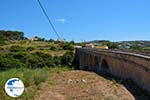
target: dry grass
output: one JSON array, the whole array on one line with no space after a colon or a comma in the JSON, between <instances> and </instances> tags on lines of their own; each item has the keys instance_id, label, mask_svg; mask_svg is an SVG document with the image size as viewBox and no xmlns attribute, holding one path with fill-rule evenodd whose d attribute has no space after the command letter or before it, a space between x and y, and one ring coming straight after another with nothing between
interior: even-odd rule
<instances>
[{"instance_id":1,"label":"dry grass","mask_svg":"<svg viewBox=\"0 0 150 100\"><path fill-rule=\"evenodd\" d=\"M66 71L68 72L58 73L57 73L51 76L45 84L45 85L44 89L39 91L35 99L38 100L77 100L134 100L134 98L127 90L123 85L116 83L115 83L100 76L92 72L78 71Z\"/></svg>"}]
</instances>

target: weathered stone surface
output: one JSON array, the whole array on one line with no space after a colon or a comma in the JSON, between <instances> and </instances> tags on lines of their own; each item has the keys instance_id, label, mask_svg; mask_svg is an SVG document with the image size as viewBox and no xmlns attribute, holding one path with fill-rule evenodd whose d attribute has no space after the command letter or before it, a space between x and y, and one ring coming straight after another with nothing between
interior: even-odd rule
<instances>
[{"instance_id":1,"label":"weathered stone surface","mask_svg":"<svg viewBox=\"0 0 150 100\"><path fill-rule=\"evenodd\" d=\"M77 64L79 69L84 70L91 70L96 72L103 71L107 71L112 74L120 77L124 79L130 79L137 83L139 86L145 90L150 92L150 57L138 54L125 52L118 51L102 50L98 49L82 48L78 48L77 50L76 48L75 61Z\"/></svg>"}]
</instances>

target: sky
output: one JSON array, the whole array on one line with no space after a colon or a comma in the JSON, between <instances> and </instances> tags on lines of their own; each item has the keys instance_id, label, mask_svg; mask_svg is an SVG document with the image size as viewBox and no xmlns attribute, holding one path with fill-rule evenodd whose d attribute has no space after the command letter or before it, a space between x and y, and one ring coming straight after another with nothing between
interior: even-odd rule
<instances>
[{"instance_id":1,"label":"sky","mask_svg":"<svg viewBox=\"0 0 150 100\"><path fill-rule=\"evenodd\" d=\"M150 0L40 0L46 10L60 37L65 39L69 41L73 40L77 42L96 40L103 40L118 41L141 40L150 40ZM57 36L52 29L43 13L37 1L38 0L0 0L0 30L8 30L21 31L25 33L25 36L29 38L33 36L37 36L49 39L51 38L56 40Z\"/></svg>"}]
</instances>

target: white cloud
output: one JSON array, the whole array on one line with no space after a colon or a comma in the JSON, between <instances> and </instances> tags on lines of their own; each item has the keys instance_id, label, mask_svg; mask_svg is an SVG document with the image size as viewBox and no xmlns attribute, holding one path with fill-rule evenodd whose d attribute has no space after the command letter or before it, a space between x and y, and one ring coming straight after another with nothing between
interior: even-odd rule
<instances>
[{"instance_id":1,"label":"white cloud","mask_svg":"<svg viewBox=\"0 0 150 100\"><path fill-rule=\"evenodd\" d=\"M64 18L60 18L62 19L56 19L57 22L65 23L66 21L66 19Z\"/></svg>"}]
</instances>

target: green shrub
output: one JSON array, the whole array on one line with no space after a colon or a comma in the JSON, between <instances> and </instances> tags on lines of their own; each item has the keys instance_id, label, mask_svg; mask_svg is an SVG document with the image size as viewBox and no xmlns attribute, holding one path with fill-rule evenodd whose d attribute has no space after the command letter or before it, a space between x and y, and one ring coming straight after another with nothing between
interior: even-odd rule
<instances>
[{"instance_id":1,"label":"green shrub","mask_svg":"<svg viewBox=\"0 0 150 100\"><path fill-rule=\"evenodd\" d=\"M26 66L29 68L37 68L50 67L54 67L55 66L55 62L54 57L53 57L50 55L40 52L35 52L37 53L33 53L27 56L26 59Z\"/></svg>"},{"instance_id":2,"label":"green shrub","mask_svg":"<svg viewBox=\"0 0 150 100\"><path fill-rule=\"evenodd\" d=\"M0 40L0 46L2 46L6 44L5 40L1 39Z\"/></svg>"},{"instance_id":3,"label":"green shrub","mask_svg":"<svg viewBox=\"0 0 150 100\"><path fill-rule=\"evenodd\" d=\"M26 50L29 51L35 50L35 48L33 47L27 47Z\"/></svg>"},{"instance_id":4,"label":"green shrub","mask_svg":"<svg viewBox=\"0 0 150 100\"><path fill-rule=\"evenodd\" d=\"M24 63L26 59L27 54L28 53L18 52L13 54L13 58L20 60L19 61Z\"/></svg>"},{"instance_id":5,"label":"green shrub","mask_svg":"<svg viewBox=\"0 0 150 100\"><path fill-rule=\"evenodd\" d=\"M58 56L54 56L53 59L53 63L58 66L61 66L61 61L62 57Z\"/></svg>"},{"instance_id":6,"label":"green shrub","mask_svg":"<svg viewBox=\"0 0 150 100\"><path fill-rule=\"evenodd\" d=\"M20 46L12 46L9 48L10 52L17 52L24 51L26 49Z\"/></svg>"},{"instance_id":7,"label":"green shrub","mask_svg":"<svg viewBox=\"0 0 150 100\"><path fill-rule=\"evenodd\" d=\"M48 42L55 42L55 40L51 39L49 39Z\"/></svg>"},{"instance_id":8,"label":"green shrub","mask_svg":"<svg viewBox=\"0 0 150 100\"><path fill-rule=\"evenodd\" d=\"M72 65L73 57L73 52L72 51L68 51L62 56L61 63L62 61L62 65L66 65L71 66Z\"/></svg>"},{"instance_id":9,"label":"green shrub","mask_svg":"<svg viewBox=\"0 0 150 100\"><path fill-rule=\"evenodd\" d=\"M73 44L72 43L64 42L65 43L61 43L60 46L63 50L74 50Z\"/></svg>"},{"instance_id":10,"label":"green shrub","mask_svg":"<svg viewBox=\"0 0 150 100\"><path fill-rule=\"evenodd\" d=\"M28 42L25 40L21 40L17 43L20 44L24 44Z\"/></svg>"},{"instance_id":11,"label":"green shrub","mask_svg":"<svg viewBox=\"0 0 150 100\"><path fill-rule=\"evenodd\" d=\"M37 56L29 56L29 58L27 58L26 65L28 68L40 68L45 67L45 63L43 59Z\"/></svg>"},{"instance_id":12,"label":"green shrub","mask_svg":"<svg viewBox=\"0 0 150 100\"><path fill-rule=\"evenodd\" d=\"M9 56L7 57L4 56L3 58L1 55L0 60L0 70L5 70L11 68L19 68L24 67L24 64L19 61L19 60Z\"/></svg>"},{"instance_id":13,"label":"green shrub","mask_svg":"<svg viewBox=\"0 0 150 100\"><path fill-rule=\"evenodd\" d=\"M52 46L51 45L50 50L56 51L54 50L57 50L56 46Z\"/></svg>"},{"instance_id":14,"label":"green shrub","mask_svg":"<svg viewBox=\"0 0 150 100\"><path fill-rule=\"evenodd\" d=\"M45 82L47 80L48 76L47 70L46 72L43 68L43 70L39 69L36 69L34 72L33 76L34 82L36 85L40 84L41 82Z\"/></svg>"},{"instance_id":15,"label":"green shrub","mask_svg":"<svg viewBox=\"0 0 150 100\"><path fill-rule=\"evenodd\" d=\"M28 69L24 69L23 74L23 80L25 87L26 87L30 86L34 84L33 74L33 70Z\"/></svg>"}]
</instances>

